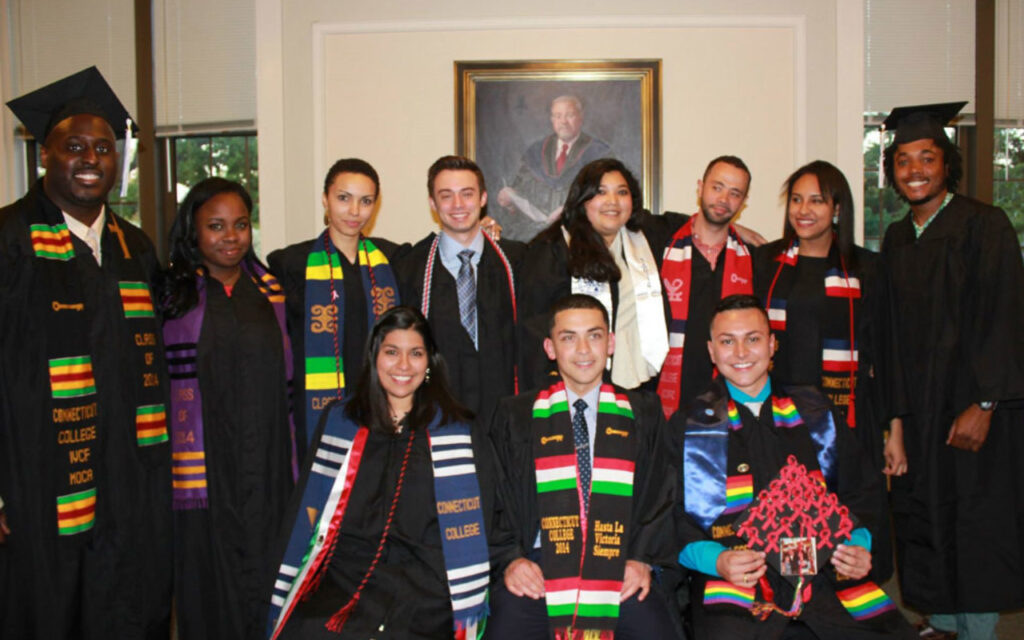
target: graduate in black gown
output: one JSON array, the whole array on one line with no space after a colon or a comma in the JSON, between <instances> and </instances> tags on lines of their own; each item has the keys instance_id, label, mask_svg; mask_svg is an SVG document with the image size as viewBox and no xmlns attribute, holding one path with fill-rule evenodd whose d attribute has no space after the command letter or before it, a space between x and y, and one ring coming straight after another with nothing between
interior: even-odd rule
<instances>
[{"instance_id":1,"label":"graduate in black gown","mask_svg":"<svg viewBox=\"0 0 1024 640\"><path fill-rule=\"evenodd\" d=\"M519 278L528 285L520 288L520 374L524 388L540 387L545 383L553 367L542 347L547 331L550 309L553 303L571 293L584 293L598 298L608 310L620 348L611 361L611 381L625 388L653 388L669 347L666 325L666 310L659 271L662 252L671 234L667 232L668 219L656 219L643 209L640 185L630 171L618 160L607 158L589 163L580 170L572 184L561 217L533 240L527 248Z\"/></svg>"},{"instance_id":2,"label":"graduate in black gown","mask_svg":"<svg viewBox=\"0 0 1024 640\"><path fill-rule=\"evenodd\" d=\"M440 233L432 233L414 245L409 252L396 261L404 303L420 309L428 318L439 348L447 363L453 392L460 402L481 417L488 416L499 399L517 391L516 365L518 308L516 301L517 269L525 246L518 242L494 239L485 229L491 219L483 219L487 196L483 173L472 160L458 156L443 156L428 169L429 204L441 224ZM460 290L460 274L467 285Z\"/></svg>"},{"instance_id":3,"label":"graduate in black gown","mask_svg":"<svg viewBox=\"0 0 1024 640\"><path fill-rule=\"evenodd\" d=\"M884 399L879 373L884 309L883 284L878 279L877 254L853 244L854 212L853 195L840 169L820 159L798 169L783 184L787 205L783 238L757 249L754 255L754 292L767 308L778 348L773 358L772 379L782 385L810 385L820 387L833 403L841 422L851 429L879 474L883 471L883 432L887 424L887 412L880 404ZM888 580L893 568L888 500L883 483L878 483L877 526L872 529L873 576L879 583ZM899 472L893 463L886 471Z\"/></svg>"},{"instance_id":4,"label":"graduate in black gown","mask_svg":"<svg viewBox=\"0 0 1024 640\"><path fill-rule=\"evenodd\" d=\"M498 524L502 516L494 498L498 474L486 437L481 437L469 414L448 391L444 362L423 316L413 308L399 306L385 313L370 333L365 366L348 401L332 404L323 413L292 510L294 522L273 591L267 637L280 638L475 639L485 617L490 568L489 554L508 554L509 536Z\"/></svg>"},{"instance_id":5,"label":"graduate in black gown","mask_svg":"<svg viewBox=\"0 0 1024 640\"><path fill-rule=\"evenodd\" d=\"M886 151L884 168L888 182L911 207L906 217L888 226L882 248L893 317L891 365L894 396L891 414L902 418L902 430L894 429L890 440L899 437L905 449L907 474L893 479L892 496L898 570L905 603L931 615L932 626L943 631L971 631L970 637L993 637L998 611L1024 606L1024 412L1021 401L1024 397L1024 270L1017 236L1003 210L954 193L963 173L959 149L947 138L943 127L964 104L955 104L895 109L886 124L897 133Z\"/></svg>"},{"instance_id":6,"label":"graduate in black gown","mask_svg":"<svg viewBox=\"0 0 1024 640\"><path fill-rule=\"evenodd\" d=\"M376 170L364 160L346 157L335 162L326 174L322 197L325 229L317 238L295 244L268 254L268 265L285 289L289 335L293 346L294 376L293 396L298 430L299 461L303 458L323 408L329 401L346 396L345 389L363 368L363 350L369 330L379 315L399 302L398 289L391 263L400 247L385 239L365 237L362 232L376 213L380 191L380 181ZM329 261L334 266L329 270L325 267Z\"/></svg>"},{"instance_id":7,"label":"graduate in black gown","mask_svg":"<svg viewBox=\"0 0 1024 640\"><path fill-rule=\"evenodd\" d=\"M680 469L680 563L691 570L691 613L697 640L722 638L847 640L918 637L887 595L870 579L872 536L867 528L876 508L875 496L881 476L871 467L848 427L836 423L830 401L815 386L782 386L767 373L775 343L759 299L749 295L733 295L722 300L713 312L708 350L720 375L687 407L674 415L670 425L672 455ZM748 510L760 504L777 512L752 522L760 540L810 539L813 549L832 548L833 554L813 569L804 564L798 579L785 578L781 550L741 537ZM803 517L820 515L830 502L812 499L823 487L839 499L833 505L859 519L808 521ZM791 477L787 484L775 486L780 477ZM761 492L774 494L766 502ZM787 516L787 503L795 516Z\"/></svg>"},{"instance_id":8,"label":"graduate in black gown","mask_svg":"<svg viewBox=\"0 0 1024 640\"><path fill-rule=\"evenodd\" d=\"M94 66L10 103L42 148L41 161L47 172L22 199L0 211L0 499L0 638L167 638L172 587L170 454L166 424L166 370L150 284L159 267L153 246L143 232L113 213L104 203L118 173L116 139L123 134L127 113Z\"/></svg>"},{"instance_id":9,"label":"graduate in black gown","mask_svg":"<svg viewBox=\"0 0 1024 640\"><path fill-rule=\"evenodd\" d=\"M220 178L208 178L195 185L183 201L170 233L171 265L165 275L162 302L165 318L164 335L171 375L171 415L175 564L175 596L178 636L183 639L257 639L264 633L266 580L273 570L272 549L293 483L293 429L289 418L288 385L291 361L285 324L283 291L252 253L251 198L240 184Z\"/></svg>"}]
</instances>

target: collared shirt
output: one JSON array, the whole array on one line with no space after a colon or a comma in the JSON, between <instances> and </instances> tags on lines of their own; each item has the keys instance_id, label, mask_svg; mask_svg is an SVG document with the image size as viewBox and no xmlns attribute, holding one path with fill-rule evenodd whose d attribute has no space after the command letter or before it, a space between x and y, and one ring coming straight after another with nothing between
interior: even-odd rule
<instances>
[{"instance_id":1,"label":"collared shirt","mask_svg":"<svg viewBox=\"0 0 1024 640\"><path fill-rule=\"evenodd\" d=\"M463 245L445 233L441 230L438 248L439 256L443 265L456 281L462 263L458 254L467 248L475 252L470 261L474 268L474 278L476 278L476 271L481 259L485 241L483 237L483 231L478 229L477 234L468 247Z\"/></svg>"},{"instance_id":2,"label":"collared shirt","mask_svg":"<svg viewBox=\"0 0 1024 640\"><path fill-rule=\"evenodd\" d=\"M771 380L769 377L766 381L761 391L755 396L751 396L740 390L727 380L726 383L731 399L744 405L748 408L755 417L759 416L760 410L764 402L769 396L771 392Z\"/></svg>"},{"instance_id":3,"label":"collared shirt","mask_svg":"<svg viewBox=\"0 0 1024 640\"><path fill-rule=\"evenodd\" d=\"M100 213L92 225L86 225L75 218L63 212L64 219L69 231L89 246L98 265L102 265L102 233L105 222L105 206L103 206Z\"/></svg>"},{"instance_id":4,"label":"collared shirt","mask_svg":"<svg viewBox=\"0 0 1024 640\"><path fill-rule=\"evenodd\" d=\"M947 206L954 196L955 194L951 192L948 192L942 204L936 212L931 215L923 224L919 226L911 214L911 221L912 221L915 233L915 239L919 238L921 235L943 209Z\"/></svg>"}]
</instances>

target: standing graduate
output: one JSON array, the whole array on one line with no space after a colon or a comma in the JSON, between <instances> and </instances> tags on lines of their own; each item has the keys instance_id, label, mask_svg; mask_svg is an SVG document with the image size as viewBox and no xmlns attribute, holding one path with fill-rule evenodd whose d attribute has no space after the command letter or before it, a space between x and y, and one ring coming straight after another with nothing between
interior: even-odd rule
<instances>
[{"instance_id":1,"label":"standing graduate","mask_svg":"<svg viewBox=\"0 0 1024 640\"><path fill-rule=\"evenodd\" d=\"M520 289L521 323L520 372L525 388L544 385L551 370L551 363L542 346L548 335L549 311L554 302L572 293L588 294L599 299L608 311L619 348L611 361L611 381L627 389L639 388L646 383L652 388L669 348L661 278L659 272L661 255L669 236L664 229L667 220L658 220L658 224L643 224L653 216L643 208L639 182L619 160L607 158L590 162L579 171L570 188L561 217L531 242L524 258L519 279L530 284Z\"/></svg>"},{"instance_id":2,"label":"standing graduate","mask_svg":"<svg viewBox=\"0 0 1024 640\"><path fill-rule=\"evenodd\" d=\"M129 121L127 112L94 66L8 103L41 146L41 158L45 173L24 198L0 211L0 499L0 637L26 639L167 638L172 585L170 449L166 425L166 393L163 348L149 286L159 267L151 242L140 230L114 214L104 202L118 175L116 143Z\"/></svg>"},{"instance_id":3,"label":"standing graduate","mask_svg":"<svg viewBox=\"0 0 1024 640\"><path fill-rule=\"evenodd\" d=\"M972 640L993 638L999 611L1024 606L1024 428L1024 275L1019 240L1003 210L954 193L963 172L959 150L945 135L944 126L966 102L894 109L885 126L897 130L892 144L885 150L884 168L887 181L910 206L907 216L888 227L882 247L894 321L891 361L894 392L892 415L903 419L895 424L889 442L905 447L906 475L893 479L892 491L898 570L905 603L930 615L932 627ZM891 455L903 457L898 446Z\"/></svg>"},{"instance_id":4,"label":"standing graduate","mask_svg":"<svg viewBox=\"0 0 1024 640\"><path fill-rule=\"evenodd\" d=\"M670 424L672 454L681 470L680 564L691 570L691 609L696 639L740 638L756 640L881 640L885 638L913 639L917 635L877 584L867 579L872 565L870 532L848 514L867 524L874 514L876 489L881 477L868 463L850 429L836 423L829 401L815 386L786 386L776 383L768 373L775 342L761 301L750 295L733 295L722 300L713 311L707 348L719 374L687 408L676 413ZM787 543L814 550L801 556L796 576L784 574L793 569L782 553ZM834 552L826 561L823 549Z\"/></svg>"},{"instance_id":5,"label":"standing graduate","mask_svg":"<svg viewBox=\"0 0 1024 640\"><path fill-rule=\"evenodd\" d=\"M297 429L298 460L302 460L323 409L330 400L342 398L350 381L358 375L363 366L363 351L367 335L374 322L383 312L399 303L398 285L391 264L398 246L382 238L368 238L361 234L376 212L381 183L376 170L368 163L355 157L337 160L325 176L322 198L325 230L315 239L301 242L271 253L267 262L285 290L288 325L294 360L294 383L293 394Z\"/></svg>"},{"instance_id":6,"label":"standing graduate","mask_svg":"<svg viewBox=\"0 0 1024 640\"><path fill-rule=\"evenodd\" d=\"M366 364L346 401L333 403L323 412L292 511L294 522L273 591L267 634L271 638L476 640L486 614L491 554L507 554L509 541L499 525L501 513L495 502L498 473L488 443L448 389L445 363L420 312L402 305L386 312L372 329L366 348Z\"/></svg>"},{"instance_id":7,"label":"standing graduate","mask_svg":"<svg viewBox=\"0 0 1024 640\"><path fill-rule=\"evenodd\" d=\"M884 297L878 277L877 254L853 244L854 208L852 192L840 169L820 159L798 169L788 177L783 186L787 204L783 238L757 249L754 255L754 292L767 308L778 349L773 357L772 380L785 385L810 385L820 387L833 403L841 422L851 428L879 474L883 469L883 433L887 420L879 380ZM881 583L889 579L893 568L888 499L882 483L878 483L877 526L872 529L873 577ZM886 471L900 472L892 465Z\"/></svg>"},{"instance_id":8,"label":"standing graduate","mask_svg":"<svg viewBox=\"0 0 1024 640\"><path fill-rule=\"evenodd\" d=\"M288 393L291 357L284 315L284 292L252 253L251 198L240 184L221 178L208 178L195 185L184 199L170 233L171 266L166 273L161 301L165 316L164 337L171 376L173 495L175 546L175 595L178 635L183 640L260 638L263 632L266 580L273 570L271 552L292 485L293 428L290 423Z\"/></svg>"},{"instance_id":9,"label":"standing graduate","mask_svg":"<svg viewBox=\"0 0 1024 640\"><path fill-rule=\"evenodd\" d=\"M441 225L440 233L431 233L398 260L397 264L404 303L420 309L429 321L439 348L448 364L453 393L460 402L482 418L488 416L499 398L517 392L516 355L518 310L516 300L516 272L524 247L520 242L497 240L484 230L482 218L487 196L483 173L473 160L458 156L443 156L428 169L427 182L430 206Z\"/></svg>"}]
</instances>

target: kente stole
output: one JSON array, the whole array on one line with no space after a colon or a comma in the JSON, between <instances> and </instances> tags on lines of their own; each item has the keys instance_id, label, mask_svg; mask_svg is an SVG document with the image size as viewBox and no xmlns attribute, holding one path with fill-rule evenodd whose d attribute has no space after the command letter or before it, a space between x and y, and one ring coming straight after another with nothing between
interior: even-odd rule
<instances>
[{"instance_id":1,"label":"kente stole","mask_svg":"<svg viewBox=\"0 0 1024 640\"><path fill-rule=\"evenodd\" d=\"M199 383L197 352L206 306L206 277L198 273L195 277L198 296L198 304L181 317L167 320L163 330L171 389L172 425L172 505L175 510L204 509L208 507L208 488L201 387ZM285 319L284 292L277 280L257 261L246 258L241 265L245 272L271 304L281 333L284 350L286 377L291 388L293 363ZM297 471L295 452L295 427L293 417L289 411L289 423L292 447L292 459L293 479Z\"/></svg>"},{"instance_id":2,"label":"kente stole","mask_svg":"<svg viewBox=\"0 0 1024 640\"><path fill-rule=\"evenodd\" d=\"M305 287L304 323L305 377L303 382L305 407L305 422L303 436L307 445L315 432L323 408L332 400L343 398L346 382L342 350L345 316L345 300L342 269L338 252L329 239L329 233L326 229L314 243L307 259ZM372 327L378 317L386 311L399 303L399 294L394 274L384 253L368 238L359 238L357 262L361 275L364 293L368 292L367 326Z\"/></svg>"},{"instance_id":3,"label":"kente stole","mask_svg":"<svg viewBox=\"0 0 1024 640\"><path fill-rule=\"evenodd\" d=\"M662 367L657 390L666 417L670 417L679 407L682 379L684 347L692 281L692 260L694 248L692 235L694 216L676 232L665 251L661 274L670 305L671 319L669 327L669 352ZM721 298L736 294L752 294L752 265L749 252L738 236L734 228L729 225L721 284Z\"/></svg>"},{"instance_id":4,"label":"kente stole","mask_svg":"<svg viewBox=\"0 0 1024 640\"><path fill-rule=\"evenodd\" d=\"M861 283L858 277L850 276L834 237L827 259L828 263L823 285L826 299L818 317L821 337L821 386L841 410L845 410L848 427L855 427L855 389L859 358L856 337L855 317L861 312ZM787 298L796 280L797 270L799 239L795 237L787 249L775 258L779 263L764 303L769 316L771 327L787 344L786 349L797 349L795 337L787 336Z\"/></svg>"},{"instance_id":5,"label":"kente stole","mask_svg":"<svg viewBox=\"0 0 1024 640\"><path fill-rule=\"evenodd\" d=\"M278 638L298 602L317 590L334 553L341 525L360 466L369 430L349 419L342 402L329 406L323 434L315 449L296 522L293 526L273 590L268 621L268 638ZM453 612L453 635L458 640L474 640L482 636L487 612L487 590L490 568L487 541L469 426L462 423L441 424L439 410L428 429L439 528Z\"/></svg>"},{"instance_id":6,"label":"kente stole","mask_svg":"<svg viewBox=\"0 0 1024 640\"><path fill-rule=\"evenodd\" d=\"M89 335L91 318L97 311L86 306L78 260L95 260L91 255L78 256L74 248L71 234L59 209L45 199L38 184L37 206L32 208L27 221L36 277L37 298L44 306L40 311L45 325L39 329L45 336L49 394L45 415L52 425L55 444L55 506L58 536L71 536L91 530L94 526L97 500L96 463L105 439L116 436L99 431L103 412L97 393L105 381L96 378ZM132 370L123 374L122 397L133 405L135 440L139 448L168 442L161 360L155 356L159 347L158 329L147 277L139 263L133 258L125 240L119 219L107 208L103 237L117 237L119 252L111 251L103 269L118 274L118 285L128 344L109 344L111 350L125 349L133 362Z\"/></svg>"},{"instance_id":7,"label":"kente stole","mask_svg":"<svg viewBox=\"0 0 1024 640\"><path fill-rule=\"evenodd\" d=\"M540 517L542 560L549 622L557 640L598 639L611 640L619 616L619 596L622 586L631 527L635 464L638 444L633 411L625 393L610 384L602 384L599 394L596 437L594 441L590 505L583 504L567 395L563 381L539 393L533 405L531 439L535 466L538 508Z\"/></svg>"}]
</instances>

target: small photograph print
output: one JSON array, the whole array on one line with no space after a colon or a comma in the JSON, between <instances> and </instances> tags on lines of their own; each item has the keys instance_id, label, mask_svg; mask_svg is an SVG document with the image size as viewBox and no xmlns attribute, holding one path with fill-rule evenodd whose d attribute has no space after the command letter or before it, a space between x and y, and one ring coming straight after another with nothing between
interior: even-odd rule
<instances>
[{"instance_id":1,"label":"small photograph print","mask_svg":"<svg viewBox=\"0 0 1024 640\"><path fill-rule=\"evenodd\" d=\"M817 574L817 565L816 542L814 537L791 537L781 539L780 550L780 571L783 576L805 576Z\"/></svg>"}]
</instances>

